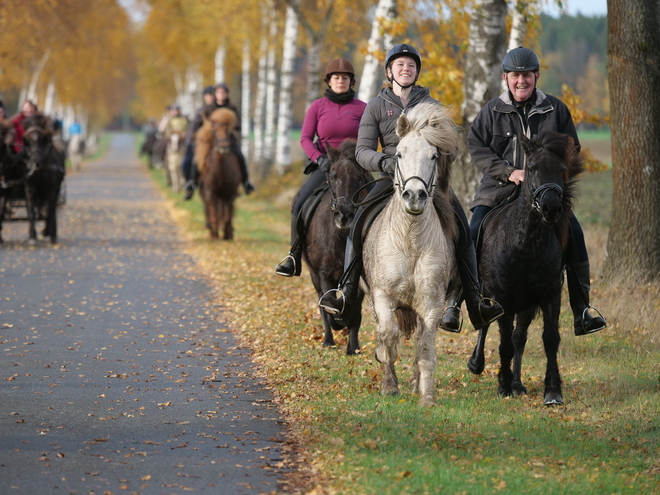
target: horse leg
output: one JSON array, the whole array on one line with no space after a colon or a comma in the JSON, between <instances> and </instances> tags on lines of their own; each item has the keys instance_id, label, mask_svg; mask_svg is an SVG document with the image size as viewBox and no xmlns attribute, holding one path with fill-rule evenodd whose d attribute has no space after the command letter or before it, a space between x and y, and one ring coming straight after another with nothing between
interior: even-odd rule
<instances>
[{"instance_id":1,"label":"horse leg","mask_svg":"<svg viewBox=\"0 0 660 495\"><path fill-rule=\"evenodd\" d=\"M34 199L34 192L31 187L27 186L25 188L26 206L27 214L29 225L29 238L28 242L31 246L36 244L36 230L35 226L36 222L36 211Z\"/></svg>"},{"instance_id":2,"label":"horse leg","mask_svg":"<svg viewBox=\"0 0 660 495\"><path fill-rule=\"evenodd\" d=\"M48 213L46 221L47 222L48 234L50 236L51 244L57 244L57 199L59 195L59 186L53 192L52 196L49 200L48 205Z\"/></svg>"},{"instance_id":3,"label":"horse leg","mask_svg":"<svg viewBox=\"0 0 660 495\"><path fill-rule=\"evenodd\" d=\"M4 241L1 234L2 230L2 226L4 219L5 210L7 198L4 194L1 194L0 197L0 243L1 245Z\"/></svg>"},{"instance_id":4,"label":"horse leg","mask_svg":"<svg viewBox=\"0 0 660 495\"><path fill-rule=\"evenodd\" d=\"M414 366L415 370L414 372L418 377L418 382L416 386L419 396L419 406L429 407L435 405L435 382L434 375L437 357L436 358L435 345L436 327L441 315L437 315L431 320L426 320L420 317L417 318L418 326L418 330L416 334L416 353Z\"/></svg>"},{"instance_id":5,"label":"horse leg","mask_svg":"<svg viewBox=\"0 0 660 495\"><path fill-rule=\"evenodd\" d=\"M483 372L485 365L485 356L484 358L485 343L489 328L489 324L479 329L478 339L472 354L468 361L468 368L470 372L477 375Z\"/></svg>"},{"instance_id":6,"label":"horse leg","mask_svg":"<svg viewBox=\"0 0 660 495\"><path fill-rule=\"evenodd\" d=\"M514 354L514 349L512 340L513 324L514 315L506 314L498 320L500 335L500 343L499 347L500 361L500 370L498 374L498 393L502 396L510 396L512 393L511 385L512 379L511 362Z\"/></svg>"},{"instance_id":7,"label":"horse leg","mask_svg":"<svg viewBox=\"0 0 660 495\"><path fill-rule=\"evenodd\" d=\"M224 240L233 240L233 227L232 220L234 212L233 202L229 201L225 201L223 207L224 231Z\"/></svg>"},{"instance_id":8,"label":"horse leg","mask_svg":"<svg viewBox=\"0 0 660 495\"><path fill-rule=\"evenodd\" d=\"M208 205L208 227L210 230L210 235L212 239L219 239L218 230L218 208L219 210L218 200L215 198L209 198Z\"/></svg>"},{"instance_id":9,"label":"horse leg","mask_svg":"<svg viewBox=\"0 0 660 495\"><path fill-rule=\"evenodd\" d=\"M534 309L518 313L515 330L512 335L512 339L514 350L513 367L513 371L511 387L511 394L514 396L527 395L527 389L523 386L521 378L522 358L527 340L528 328L534 317Z\"/></svg>"},{"instance_id":10,"label":"horse leg","mask_svg":"<svg viewBox=\"0 0 660 495\"><path fill-rule=\"evenodd\" d=\"M544 324L543 341L547 360L547 364L545 382L544 401L545 405L563 404L561 385L561 380L558 367L557 357L560 340L559 325L558 321L560 310L560 298L558 297L546 306L548 307L543 307Z\"/></svg>"},{"instance_id":11,"label":"horse leg","mask_svg":"<svg viewBox=\"0 0 660 495\"><path fill-rule=\"evenodd\" d=\"M381 393L384 395L400 395L394 364L398 356L398 350L399 330L394 318L394 314L386 297L380 296L374 290L373 299L373 308L376 315L377 322L377 346L375 354L376 360L383 364L383 376L381 384Z\"/></svg>"}]
</instances>

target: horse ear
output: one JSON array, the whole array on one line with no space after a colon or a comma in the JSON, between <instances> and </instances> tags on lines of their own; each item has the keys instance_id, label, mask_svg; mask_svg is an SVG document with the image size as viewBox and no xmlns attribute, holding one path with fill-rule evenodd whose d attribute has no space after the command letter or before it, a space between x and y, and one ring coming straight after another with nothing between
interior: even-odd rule
<instances>
[{"instance_id":1,"label":"horse ear","mask_svg":"<svg viewBox=\"0 0 660 495\"><path fill-rule=\"evenodd\" d=\"M328 143L326 143L326 151L330 161L334 162L335 160L339 155L340 154L338 150L333 147Z\"/></svg>"},{"instance_id":2,"label":"horse ear","mask_svg":"<svg viewBox=\"0 0 660 495\"><path fill-rule=\"evenodd\" d=\"M409 133L410 129L410 122L406 114L402 113L399 117L397 123L396 133L399 138L402 138Z\"/></svg>"}]
</instances>

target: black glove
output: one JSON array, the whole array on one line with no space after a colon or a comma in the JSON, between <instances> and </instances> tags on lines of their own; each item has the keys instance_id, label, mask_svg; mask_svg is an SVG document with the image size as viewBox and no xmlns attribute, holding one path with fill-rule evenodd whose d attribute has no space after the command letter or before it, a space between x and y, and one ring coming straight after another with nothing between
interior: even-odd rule
<instances>
[{"instance_id":1,"label":"black glove","mask_svg":"<svg viewBox=\"0 0 660 495\"><path fill-rule=\"evenodd\" d=\"M379 165L381 170L391 175L394 175L396 166L396 157L389 155L387 155L380 159Z\"/></svg>"},{"instance_id":2,"label":"black glove","mask_svg":"<svg viewBox=\"0 0 660 495\"><path fill-rule=\"evenodd\" d=\"M326 155L322 155L318 157L316 161L319 166L319 167L323 172L328 173L330 169L331 165L331 162Z\"/></svg>"}]
</instances>

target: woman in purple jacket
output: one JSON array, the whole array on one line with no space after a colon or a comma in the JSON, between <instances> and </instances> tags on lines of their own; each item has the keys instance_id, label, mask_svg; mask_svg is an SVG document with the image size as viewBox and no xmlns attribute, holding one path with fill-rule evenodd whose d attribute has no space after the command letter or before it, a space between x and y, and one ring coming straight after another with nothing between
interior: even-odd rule
<instances>
[{"instance_id":1,"label":"woman in purple jacket","mask_svg":"<svg viewBox=\"0 0 660 495\"><path fill-rule=\"evenodd\" d=\"M349 61L344 59L335 59L327 65L324 81L328 86L323 97L313 102L307 111L303 123L301 137L301 145L310 161L303 172L307 175L312 174L302 187L293 208L291 223L291 248L289 254L276 266L276 274L287 277L299 276L301 272L301 261L303 246L303 233L297 231L298 217L303 205L316 189L324 183L331 163L326 154L326 148L328 144L337 149L346 138L357 138L359 126L366 104L355 97L355 93L352 89L355 83L354 69Z\"/></svg>"}]
</instances>

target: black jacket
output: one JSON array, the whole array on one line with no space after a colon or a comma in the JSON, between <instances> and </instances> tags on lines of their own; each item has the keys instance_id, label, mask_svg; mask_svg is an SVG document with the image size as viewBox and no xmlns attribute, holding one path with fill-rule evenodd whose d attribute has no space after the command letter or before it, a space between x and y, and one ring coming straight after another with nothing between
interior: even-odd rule
<instances>
[{"instance_id":1,"label":"black jacket","mask_svg":"<svg viewBox=\"0 0 660 495\"><path fill-rule=\"evenodd\" d=\"M549 130L571 135L579 151L580 145L575 127L569 111L565 104L555 97L544 93L537 88L535 92L535 99L528 110L527 117L528 126L525 130L522 117L515 108L509 91L489 101L482 109L473 122L468 134L468 150L475 165L483 175L480 185L471 204L470 210L480 205L494 207L511 194L516 185L507 179L514 169L524 169L524 158L519 136L526 135L529 139L544 131Z\"/></svg>"}]
</instances>

